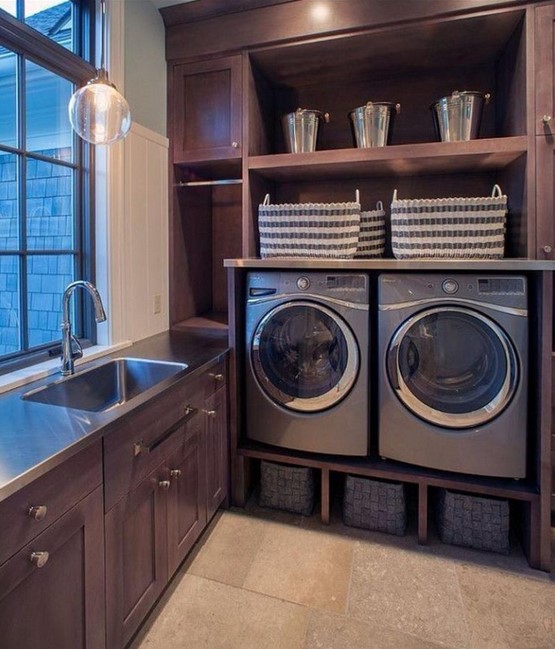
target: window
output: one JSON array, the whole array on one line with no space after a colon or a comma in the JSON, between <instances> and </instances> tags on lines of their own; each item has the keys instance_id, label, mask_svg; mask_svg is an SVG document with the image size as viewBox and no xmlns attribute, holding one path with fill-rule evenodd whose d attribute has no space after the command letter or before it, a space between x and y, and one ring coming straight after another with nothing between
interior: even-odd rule
<instances>
[{"instance_id":1,"label":"window","mask_svg":"<svg viewBox=\"0 0 555 649\"><path fill-rule=\"evenodd\" d=\"M0 367L6 367L9 361L38 360L60 341L61 299L64 287L71 281L82 278L92 279L92 226L89 183L92 151L72 133L66 106L75 87L94 74L93 67L74 54L83 52L86 19L85 3L54 0L0 0L0 54ZM84 313L82 303L76 299L73 316L74 330L82 338L94 338L93 320Z\"/></svg>"}]
</instances>

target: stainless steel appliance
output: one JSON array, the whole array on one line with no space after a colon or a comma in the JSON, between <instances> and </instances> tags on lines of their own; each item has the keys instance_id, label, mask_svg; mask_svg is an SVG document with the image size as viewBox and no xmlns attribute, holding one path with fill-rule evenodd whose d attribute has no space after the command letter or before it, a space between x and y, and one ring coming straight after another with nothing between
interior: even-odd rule
<instances>
[{"instance_id":1,"label":"stainless steel appliance","mask_svg":"<svg viewBox=\"0 0 555 649\"><path fill-rule=\"evenodd\" d=\"M365 456L368 451L368 390L369 292L368 277L363 274L312 272L250 272L247 277L246 330L246 434L251 439L282 447L322 453Z\"/></svg>"},{"instance_id":2,"label":"stainless steel appliance","mask_svg":"<svg viewBox=\"0 0 555 649\"><path fill-rule=\"evenodd\" d=\"M380 456L422 466L472 474L519 478L525 476L526 466L528 331L526 277L465 274L456 275L418 274L382 274L379 279L379 450Z\"/></svg>"}]
</instances>

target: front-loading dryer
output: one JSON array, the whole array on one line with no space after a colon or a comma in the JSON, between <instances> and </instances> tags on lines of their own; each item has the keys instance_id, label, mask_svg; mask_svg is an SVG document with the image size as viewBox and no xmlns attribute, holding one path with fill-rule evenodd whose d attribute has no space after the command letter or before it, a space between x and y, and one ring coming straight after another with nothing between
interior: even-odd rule
<instances>
[{"instance_id":1,"label":"front-loading dryer","mask_svg":"<svg viewBox=\"0 0 555 649\"><path fill-rule=\"evenodd\" d=\"M527 403L528 328L527 287L526 277L470 274L399 274L381 274L379 281L379 452L382 457L426 467L478 475L520 478L525 476L528 414Z\"/></svg>"},{"instance_id":2,"label":"front-loading dryer","mask_svg":"<svg viewBox=\"0 0 555 649\"><path fill-rule=\"evenodd\" d=\"M313 272L248 272L247 279L246 328L246 435L250 439L285 448L330 454L363 456L368 454L368 358L369 332L369 283L366 274Z\"/></svg>"}]
</instances>

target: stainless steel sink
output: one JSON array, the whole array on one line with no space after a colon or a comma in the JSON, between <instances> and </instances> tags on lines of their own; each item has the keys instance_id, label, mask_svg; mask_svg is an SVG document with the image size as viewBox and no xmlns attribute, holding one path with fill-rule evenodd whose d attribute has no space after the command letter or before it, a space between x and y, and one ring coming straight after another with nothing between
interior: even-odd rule
<instances>
[{"instance_id":1,"label":"stainless steel sink","mask_svg":"<svg viewBox=\"0 0 555 649\"><path fill-rule=\"evenodd\" d=\"M21 398L31 401L92 412L104 412L125 403L168 378L187 368L187 364L128 358L117 358L100 365L26 393Z\"/></svg>"}]
</instances>

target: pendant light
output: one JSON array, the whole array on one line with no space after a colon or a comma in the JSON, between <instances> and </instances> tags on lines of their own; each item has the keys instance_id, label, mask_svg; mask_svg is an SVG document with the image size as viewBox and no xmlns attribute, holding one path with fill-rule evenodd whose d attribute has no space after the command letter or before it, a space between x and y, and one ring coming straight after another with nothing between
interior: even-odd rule
<instances>
[{"instance_id":1,"label":"pendant light","mask_svg":"<svg viewBox=\"0 0 555 649\"><path fill-rule=\"evenodd\" d=\"M72 95L68 108L70 121L73 128L81 138L92 144L101 144L108 145L124 138L129 132L131 125L131 116L129 106L125 98L119 93L114 84L110 82L105 65L106 33L106 0L100 0L101 18L100 68L96 72L96 76Z\"/></svg>"}]
</instances>

